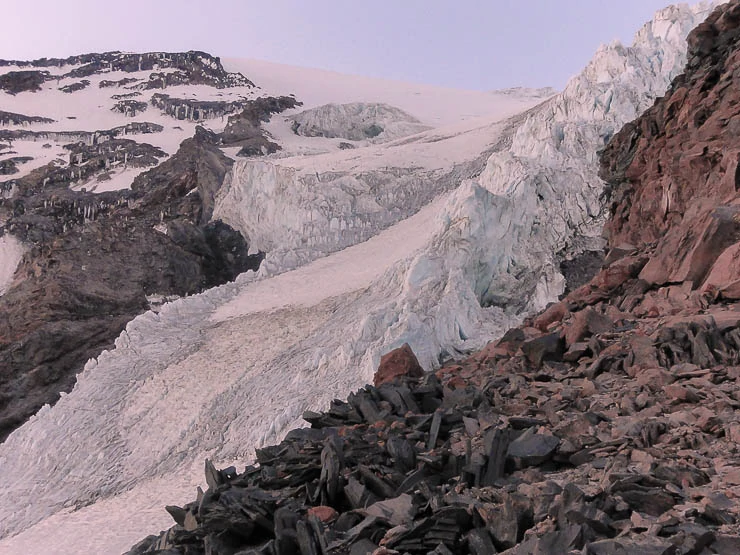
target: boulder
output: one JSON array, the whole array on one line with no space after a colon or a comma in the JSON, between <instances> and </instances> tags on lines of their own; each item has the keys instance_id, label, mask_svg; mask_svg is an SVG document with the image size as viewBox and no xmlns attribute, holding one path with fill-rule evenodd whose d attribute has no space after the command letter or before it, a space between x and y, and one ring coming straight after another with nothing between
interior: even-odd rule
<instances>
[{"instance_id":1,"label":"boulder","mask_svg":"<svg viewBox=\"0 0 740 555\"><path fill-rule=\"evenodd\" d=\"M408 343L404 343L402 346L382 356L379 366L373 378L373 383L377 387L382 384L391 382L402 376L420 377L424 374L424 370L420 365L413 351Z\"/></svg>"}]
</instances>

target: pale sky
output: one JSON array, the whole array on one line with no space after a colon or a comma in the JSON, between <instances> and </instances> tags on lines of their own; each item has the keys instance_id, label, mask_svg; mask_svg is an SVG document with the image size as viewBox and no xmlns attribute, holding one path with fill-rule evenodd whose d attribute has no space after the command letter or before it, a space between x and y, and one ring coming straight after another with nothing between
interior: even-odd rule
<instances>
[{"instance_id":1,"label":"pale sky","mask_svg":"<svg viewBox=\"0 0 740 555\"><path fill-rule=\"evenodd\" d=\"M638 28L670 0L173 0L1 0L0 59L31 59L112 50L137 51L204 50L216 56L254 58L350 73L461 88L485 90L515 86L552 86L560 88L587 63L599 45L618 39L629 45Z\"/></svg>"}]
</instances>

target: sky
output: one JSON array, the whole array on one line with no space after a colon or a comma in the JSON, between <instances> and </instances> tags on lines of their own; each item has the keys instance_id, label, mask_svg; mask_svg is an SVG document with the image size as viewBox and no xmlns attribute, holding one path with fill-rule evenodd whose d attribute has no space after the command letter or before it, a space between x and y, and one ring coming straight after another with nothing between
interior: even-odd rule
<instances>
[{"instance_id":1,"label":"sky","mask_svg":"<svg viewBox=\"0 0 740 555\"><path fill-rule=\"evenodd\" d=\"M516 86L563 88L568 79L582 69L600 44L619 40L628 45L638 28L670 0L125 0L2 0L3 31L0 35L0 59L32 59L113 50L132 52L202 50L221 57L253 58L341 72L467 89L486 90Z\"/></svg>"}]
</instances>

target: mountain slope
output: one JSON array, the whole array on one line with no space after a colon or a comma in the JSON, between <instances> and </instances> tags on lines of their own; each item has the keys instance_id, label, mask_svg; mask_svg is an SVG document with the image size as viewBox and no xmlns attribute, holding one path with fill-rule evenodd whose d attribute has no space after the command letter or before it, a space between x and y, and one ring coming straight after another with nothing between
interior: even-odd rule
<instances>
[{"instance_id":1,"label":"mountain slope","mask_svg":"<svg viewBox=\"0 0 740 555\"><path fill-rule=\"evenodd\" d=\"M413 235L413 246L429 244L414 256L402 250L375 264L377 252L364 250L370 242L319 260L328 271L320 288L308 281L312 267L271 279L274 272L345 246L332 238L329 249L311 251L297 262L278 252L257 277L247 273L236 282L166 306L159 315L147 314L130 323L114 349L86 367L73 392L50 409L44 409L0 447L0 462L13 480L5 486L7 499L35 498L34 505L2 508L2 534L24 533L0 545L64 551L62 543L42 544L45 526L78 527L83 519L99 525L113 517L106 507L138 507L164 525L164 517L153 509L157 502L144 492L169 490L170 502L183 502L205 455L224 462L249 458L255 447L274 440L299 421L304 408L316 408L368 381L381 353L409 338L428 369L459 349L476 347L563 291L564 281L558 271L558 262L596 244L599 182L595 175L595 152L616 129L661 93L681 64L682 38L708 11L708 7L667 9L639 35L632 50L616 45L601 50L593 64L569 85L568 91L528 113L501 124L494 115L382 145L369 145L355 162L381 172L395 154L400 167L413 167L417 156L439 178L438 192L455 189L440 210L431 205L406 222L387 228L384 240L402 241ZM266 162L238 162L253 171L263 165L317 173L351 170L353 152L343 151L305 159L278 153ZM110 540L121 550L141 531L134 527ZM394 224L388 209L373 212L379 229ZM340 211L348 197L326 195L327 210ZM278 138L287 123L275 119L266 126ZM453 145L441 168L436 153L445 146L441 139ZM534 259L526 250L536 243L548 257ZM73 516L58 512L71 505L86 506ZM282 227L265 238L280 246ZM364 270L349 284L338 276ZM576 239L583 227L592 238L584 244ZM183 479L177 484L162 477L177 471ZM645 55L666 61L661 64L644 64ZM126 504L109 497L125 490ZM54 483L39 483L38 476L54 476ZM552 225L549 211L565 219ZM272 282L285 279L289 292ZM424 116L396 103L426 123ZM340 187L351 199L362 196ZM27 457L43 452L31 465ZM49 521L29 527L57 512Z\"/></svg>"}]
</instances>

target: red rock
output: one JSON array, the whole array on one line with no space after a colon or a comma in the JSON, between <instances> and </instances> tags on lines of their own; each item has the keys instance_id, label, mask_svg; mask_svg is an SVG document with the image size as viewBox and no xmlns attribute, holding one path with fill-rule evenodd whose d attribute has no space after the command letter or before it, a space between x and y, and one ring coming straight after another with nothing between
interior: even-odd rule
<instances>
[{"instance_id":1,"label":"red rock","mask_svg":"<svg viewBox=\"0 0 740 555\"><path fill-rule=\"evenodd\" d=\"M310 508L306 513L310 516L314 516L324 523L328 523L334 521L338 516L338 512L330 506L315 506Z\"/></svg>"},{"instance_id":2,"label":"red rock","mask_svg":"<svg viewBox=\"0 0 740 555\"><path fill-rule=\"evenodd\" d=\"M660 284L692 281L697 284L701 283L711 271L721 254L736 241L740 230L740 207L727 205L711 206L712 201L707 199L699 199L687 211L681 223L672 227L661 241L655 253L640 274L640 278L652 284Z\"/></svg>"},{"instance_id":3,"label":"red rock","mask_svg":"<svg viewBox=\"0 0 740 555\"><path fill-rule=\"evenodd\" d=\"M575 313L574 317L570 323L564 327L564 337L568 347L584 339L593 335L607 332L613 329L613 322L606 316L589 307L581 311Z\"/></svg>"},{"instance_id":4,"label":"red rock","mask_svg":"<svg viewBox=\"0 0 740 555\"><path fill-rule=\"evenodd\" d=\"M700 401L701 399L694 390L676 384L663 386L663 391L668 399L680 402L696 403Z\"/></svg>"},{"instance_id":5,"label":"red rock","mask_svg":"<svg viewBox=\"0 0 740 555\"><path fill-rule=\"evenodd\" d=\"M550 325L555 322L560 322L568 312L568 305L562 301L561 302L555 303L551 305L541 314L534 319L534 326L543 332L547 332Z\"/></svg>"},{"instance_id":6,"label":"red rock","mask_svg":"<svg viewBox=\"0 0 740 555\"><path fill-rule=\"evenodd\" d=\"M373 382L376 387L384 383L388 383L401 376L420 377L424 374L424 370L420 365L413 351L407 342L404 345L382 356L378 369L375 374Z\"/></svg>"},{"instance_id":7,"label":"red rock","mask_svg":"<svg viewBox=\"0 0 740 555\"><path fill-rule=\"evenodd\" d=\"M610 291L618 287L634 277L636 277L647 261L644 257L636 256L628 256L618 260L600 272L592 281L592 285L603 291Z\"/></svg>"},{"instance_id":8,"label":"red rock","mask_svg":"<svg viewBox=\"0 0 740 555\"><path fill-rule=\"evenodd\" d=\"M713 288L720 293L724 299L740 299L740 243L735 243L729 247L718 257L704 283L702 287L702 291L708 291Z\"/></svg>"}]
</instances>

